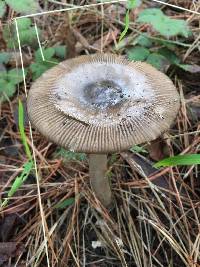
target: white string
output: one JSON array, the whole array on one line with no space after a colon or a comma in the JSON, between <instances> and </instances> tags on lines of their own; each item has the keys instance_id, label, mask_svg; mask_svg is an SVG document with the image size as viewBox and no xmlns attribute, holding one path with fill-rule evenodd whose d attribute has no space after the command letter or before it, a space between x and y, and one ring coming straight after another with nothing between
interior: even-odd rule
<instances>
[{"instance_id":1,"label":"white string","mask_svg":"<svg viewBox=\"0 0 200 267\"><path fill-rule=\"evenodd\" d=\"M159 0L152 0L152 1L165 5L173 7L181 10L186 11L191 13L200 15L200 12L187 9L179 6L168 3L163 2Z\"/></svg>"},{"instance_id":2,"label":"white string","mask_svg":"<svg viewBox=\"0 0 200 267\"><path fill-rule=\"evenodd\" d=\"M31 140L32 146L33 155L35 172L37 184L38 197L39 203L40 212L41 216L43 232L44 236L45 247L47 259L47 263L48 267L50 267L49 257L48 254L48 250L46 234L44 217L44 213L41 199L40 186L38 173L37 168L36 158L33 141L32 129L30 121L29 122L29 128ZM22 66L23 80L25 92L26 99L27 97L27 91L25 75L23 60L22 54L21 45L19 34L18 24L17 23L17 19L15 19L14 22L15 22L17 37L19 49L20 55L21 64Z\"/></svg>"},{"instance_id":3,"label":"white string","mask_svg":"<svg viewBox=\"0 0 200 267\"><path fill-rule=\"evenodd\" d=\"M112 1L102 2L94 4L89 4L82 6L77 6L66 8L54 10L41 12L39 13L31 14L27 15L19 16L14 19L17 19L31 17L38 16L42 15L55 13L59 12L75 10L82 9L84 9L92 7L99 6L107 4L113 4L121 2L127 2L127 0L116 0Z\"/></svg>"}]
</instances>

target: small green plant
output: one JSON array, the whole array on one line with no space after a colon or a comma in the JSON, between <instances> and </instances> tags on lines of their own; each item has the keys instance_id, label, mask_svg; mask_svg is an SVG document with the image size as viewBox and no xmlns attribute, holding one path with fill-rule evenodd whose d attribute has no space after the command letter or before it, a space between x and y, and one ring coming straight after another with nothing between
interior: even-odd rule
<instances>
[{"instance_id":1,"label":"small green plant","mask_svg":"<svg viewBox=\"0 0 200 267\"><path fill-rule=\"evenodd\" d=\"M35 80L42 75L45 71L59 63L59 61L56 57L61 58L59 59L64 59L66 54L66 50L65 46L56 46L58 47L53 47L40 50L40 49L37 50L34 55L34 60L35 62L30 65L30 69L32 73L32 77L34 81ZM41 51L43 53L44 59L42 56Z\"/></svg>"},{"instance_id":2,"label":"small green plant","mask_svg":"<svg viewBox=\"0 0 200 267\"><path fill-rule=\"evenodd\" d=\"M56 151L55 156L56 157L61 157L68 161L72 160L85 161L87 158L85 153L77 153L70 151L63 149L65 148L60 148Z\"/></svg>"},{"instance_id":3,"label":"small green plant","mask_svg":"<svg viewBox=\"0 0 200 267\"><path fill-rule=\"evenodd\" d=\"M6 207L10 199L24 183L28 177L33 167L33 162L32 157L29 146L27 142L27 140L24 127L24 111L23 106L21 101L19 99L18 114L18 125L22 142L24 146L26 154L29 159L23 166L23 170L20 175L16 177L9 191L8 192L7 196L1 204L1 208Z\"/></svg>"},{"instance_id":4,"label":"small green plant","mask_svg":"<svg viewBox=\"0 0 200 267\"><path fill-rule=\"evenodd\" d=\"M7 100L15 94L16 90L16 86L23 81L23 74L22 70L16 69L12 69L8 71L1 71L0 74L0 102L3 102ZM26 74L26 69L25 71L25 76Z\"/></svg>"},{"instance_id":5,"label":"small green plant","mask_svg":"<svg viewBox=\"0 0 200 267\"><path fill-rule=\"evenodd\" d=\"M5 0L5 1L8 5L10 7L15 11L18 13L22 14L26 14L37 13L39 10L39 5L37 0Z\"/></svg>"},{"instance_id":6,"label":"small green plant","mask_svg":"<svg viewBox=\"0 0 200 267\"><path fill-rule=\"evenodd\" d=\"M20 42L22 46L25 45L29 45L32 47L37 47L38 45L37 34L36 36L35 28L36 27L32 26L32 22L30 18L22 18L17 20L17 24L19 33ZM9 48L14 48L15 46L18 47L18 41L16 29L15 24L11 24L13 25L6 25L3 30L3 36L5 41L6 41L8 49ZM41 32L39 28L38 31L39 35L41 35Z\"/></svg>"},{"instance_id":7,"label":"small green plant","mask_svg":"<svg viewBox=\"0 0 200 267\"><path fill-rule=\"evenodd\" d=\"M24 127L24 110L23 105L20 99L19 98L18 107L18 125L21 138L22 142L23 143L26 154L30 161L32 161L32 157L29 146L27 142L27 140Z\"/></svg>"},{"instance_id":8,"label":"small green plant","mask_svg":"<svg viewBox=\"0 0 200 267\"><path fill-rule=\"evenodd\" d=\"M187 155L180 155L172 157L167 158L160 161L153 165L157 168L160 167L176 166L179 165L193 165L200 164L200 154L189 154Z\"/></svg>"},{"instance_id":9,"label":"small green plant","mask_svg":"<svg viewBox=\"0 0 200 267\"><path fill-rule=\"evenodd\" d=\"M0 52L0 64L7 64L9 61L11 57L10 53L6 52L2 52L1 54Z\"/></svg>"},{"instance_id":10,"label":"small green plant","mask_svg":"<svg viewBox=\"0 0 200 267\"><path fill-rule=\"evenodd\" d=\"M31 171L33 166L33 162L31 161L27 161L23 166L23 170L21 174L15 178L15 180L12 185L9 191L8 192L7 196L1 204L1 208L6 207L10 199L17 191L23 184L27 178Z\"/></svg>"},{"instance_id":11,"label":"small green plant","mask_svg":"<svg viewBox=\"0 0 200 267\"><path fill-rule=\"evenodd\" d=\"M156 8L149 8L144 10L139 14L137 21L141 23L146 23L151 24L154 29L162 35L166 37L170 37L174 36L181 35L185 37L189 37L190 31L186 21L179 19L172 19L164 14L160 9Z\"/></svg>"},{"instance_id":12,"label":"small green plant","mask_svg":"<svg viewBox=\"0 0 200 267\"><path fill-rule=\"evenodd\" d=\"M129 14L130 10L137 7L141 4L141 0L128 0L127 3L127 9L125 19L125 27L121 34L119 38L119 41L120 43L125 36L129 28Z\"/></svg>"},{"instance_id":13,"label":"small green plant","mask_svg":"<svg viewBox=\"0 0 200 267\"><path fill-rule=\"evenodd\" d=\"M148 151L141 146L135 145L133 147L129 149L131 152L136 153L143 153L148 154Z\"/></svg>"},{"instance_id":14,"label":"small green plant","mask_svg":"<svg viewBox=\"0 0 200 267\"><path fill-rule=\"evenodd\" d=\"M156 8L148 8L139 13L138 17L137 22L142 23L146 23L150 24L155 31L157 31L160 36L165 36L166 40L159 37L153 37L149 36L145 33L141 33L132 43L132 48L127 49L127 53L129 60L140 61L145 61L160 70L165 71L170 65L174 65L187 71L191 71L191 66L186 64L182 64L181 61L175 53L174 50L177 47L172 43L171 44L169 38L174 36L181 35L184 37L188 37L191 33L188 26L186 21L176 19L172 19L164 14L160 9ZM129 28L129 13L131 8L138 6L140 2L131 1L129 0L127 4L127 10L125 20L125 27L120 36L119 41L121 41L126 35ZM162 49L155 49L156 46L162 46Z\"/></svg>"},{"instance_id":15,"label":"small green plant","mask_svg":"<svg viewBox=\"0 0 200 267\"><path fill-rule=\"evenodd\" d=\"M153 46L154 43L156 46L157 41L153 42L151 42L152 50L151 47L145 47L145 44L142 46L137 45L129 49L127 49L127 53L129 60L138 61L145 61L160 70L163 70L164 67L172 65L182 69L186 71L190 71L191 65L181 63L181 60L174 51L164 46L155 50ZM148 45L150 44L149 42Z\"/></svg>"},{"instance_id":16,"label":"small green plant","mask_svg":"<svg viewBox=\"0 0 200 267\"><path fill-rule=\"evenodd\" d=\"M0 3L0 17L1 19L4 15L6 11L6 6L5 2L1 0Z\"/></svg>"}]
</instances>

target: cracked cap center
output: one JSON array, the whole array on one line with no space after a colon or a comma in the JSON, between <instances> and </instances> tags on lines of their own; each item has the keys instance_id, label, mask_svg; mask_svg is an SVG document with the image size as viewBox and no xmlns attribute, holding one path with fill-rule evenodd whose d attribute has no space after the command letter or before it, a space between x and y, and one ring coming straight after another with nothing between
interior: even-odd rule
<instances>
[{"instance_id":1,"label":"cracked cap center","mask_svg":"<svg viewBox=\"0 0 200 267\"><path fill-rule=\"evenodd\" d=\"M92 83L88 85L84 88L84 98L87 103L92 105L94 107L102 109L105 108L116 105L123 101L124 95L122 91L122 88L114 82L109 80L104 80L98 82Z\"/></svg>"}]
</instances>

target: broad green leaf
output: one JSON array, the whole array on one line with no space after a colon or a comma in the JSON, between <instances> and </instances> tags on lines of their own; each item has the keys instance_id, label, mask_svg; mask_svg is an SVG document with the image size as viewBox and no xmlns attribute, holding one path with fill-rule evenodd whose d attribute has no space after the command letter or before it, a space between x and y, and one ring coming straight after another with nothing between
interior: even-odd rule
<instances>
[{"instance_id":1,"label":"broad green leaf","mask_svg":"<svg viewBox=\"0 0 200 267\"><path fill-rule=\"evenodd\" d=\"M180 63L176 65L181 68L182 68L182 69L191 73L200 73L200 66L198 65L192 64L194 65L188 64L182 64Z\"/></svg>"},{"instance_id":2,"label":"broad green leaf","mask_svg":"<svg viewBox=\"0 0 200 267\"><path fill-rule=\"evenodd\" d=\"M19 36L21 45L29 45L32 47L38 46L37 36L36 35L35 29L32 25L31 27L31 20L28 18L25 18L18 20L18 24L17 22L19 32ZM8 25L6 25L3 29L3 37L7 44L8 48L14 48L14 46L18 46L18 40L15 26L14 24L10 26ZM38 32L41 37L41 31L42 30L38 29Z\"/></svg>"},{"instance_id":3,"label":"broad green leaf","mask_svg":"<svg viewBox=\"0 0 200 267\"><path fill-rule=\"evenodd\" d=\"M67 50L66 47L67 46L62 45L54 47L55 51L55 55L60 58L63 59L65 59Z\"/></svg>"},{"instance_id":4,"label":"broad green leaf","mask_svg":"<svg viewBox=\"0 0 200 267\"><path fill-rule=\"evenodd\" d=\"M167 48L162 48L158 50L158 53L164 56L168 59L171 64L175 65L180 68L186 71L193 73L199 73L200 71L200 66L196 65L184 64L181 63L181 59L179 58L178 57L173 51Z\"/></svg>"},{"instance_id":5,"label":"broad green leaf","mask_svg":"<svg viewBox=\"0 0 200 267\"><path fill-rule=\"evenodd\" d=\"M35 53L35 63L32 63L30 66L30 68L32 72L33 81L34 80L41 76L45 71L54 66L58 63L58 60L55 58L52 57L55 55L55 48L48 48L42 50L44 57L45 60L43 61L41 53L41 51L39 48ZM49 61L51 62L48 62Z\"/></svg>"},{"instance_id":6,"label":"broad green leaf","mask_svg":"<svg viewBox=\"0 0 200 267\"><path fill-rule=\"evenodd\" d=\"M4 15L6 11L6 5L4 1L0 0L0 17L1 19Z\"/></svg>"},{"instance_id":7,"label":"broad green leaf","mask_svg":"<svg viewBox=\"0 0 200 267\"><path fill-rule=\"evenodd\" d=\"M164 159L160 161L155 164L154 163L154 167L165 167L169 166L186 165L193 165L200 164L200 154L190 154L188 155L180 155Z\"/></svg>"},{"instance_id":8,"label":"broad green leaf","mask_svg":"<svg viewBox=\"0 0 200 267\"><path fill-rule=\"evenodd\" d=\"M21 18L17 20L17 24L19 31L24 30L30 28L30 27L32 23L30 18Z\"/></svg>"},{"instance_id":9,"label":"broad green leaf","mask_svg":"<svg viewBox=\"0 0 200 267\"><path fill-rule=\"evenodd\" d=\"M37 42L37 35L36 37L35 27L31 26L32 22L31 23L31 19L27 18L23 18L19 20L18 20L17 24L18 26L20 42L22 44L29 44L33 46ZM15 29L14 30L14 39L17 44L17 37ZM39 37L41 33L40 29L39 28L38 31Z\"/></svg>"},{"instance_id":10,"label":"broad green leaf","mask_svg":"<svg viewBox=\"0 0 200 267\"><path fill-rule=\"evenodd\" d=\"M52 67L56 66L55 65L55 64L47 62L43 61L45 62L40 62L32 63L30 66L30 68L32 72L32 76L33 80L35 80L39 77L46 71ZM56 59L53 58L52 61L56 62Z\"/></svg>"},{"instance_id":11,"label":"broad green leaf","mask_svg":"<svg viewBox=\"0 0 200 267\"><path fill-rule=\"evenodd\" d=\"M0 79L8 80L7 79L7 71L0 71ZM0 87L0 89L1 89L1 88Z\"/></svg>"},{"instance_id":12,"label":"broad green leaf","mask_svg":"<svg viewBox=\"0 0 200 267\"><path fill-rule=\"evenodd\" d=\"M188 26L186 21L182 20L174 19L172 19L164 14L160 9L154 8L148 8L150 9L146 9L140 13L138 18L137 21L143 23L148 23L152 25L154 29L160 33L162 35L167 37L179 35L179 34L187 38L190 33Z\"/></svg>"},{"instance_id":13,"label":"broad green leaf","mask_svg":"<svg viewBox=\"0 0 200 267\"><path fill-rule=\"evenodd\" d=\"M128 58L129 60L142 61L146 60L146 59L150 53L148 49L143 47L137 46L135 47L134 47L128 50L127 55L128 53Z\"/></svg>"},{"instance_id":14,"label":"broad green leaf","mask_svg":"<svg viewBox=\"0 0 200 267\"><path fill-rule=\"evenodd\" d=\"M15 94L16 88L14 84L6 80L2 79L0 79L0 102L3 102L7 100L7 98L9 98L13 96Z\"/></svg>"},{"instance_id":15,"label":"broad green leaf","mask_svg":"<svg viewBox=\"0 0 200 267\"><path fill-rule=\"evenodd\" d=\"M22 30L19 32L20 42L21 44L25 44L30 45L33 47L36 45L37 41L36 32L35 34L35 29L34 27L30 27L30 28ZM42 31L38 30L39 35L42 33L40 32ZM15 43L17 43L17 38L15 38Z\"/></svg>"},{"instance_id":16,"label":"broad green leaf","mask_svg":"<svg viewBox=\"0 0 200 267\"><path fill-rule=\"evenodd\" d=\"M42 52L44 56L45 61L46 60L51 60L55 53L55 48L51 47L50 48L42 49ZM39 48L35 53L35 60L38 62L43 62L41 51Z\"/></svg>"},{"instance_id":17,"label":"broad green leaf","mask_svg":"<svg viewBox=\"0 0 200 267\"><path fill-rule=\"evenodd\" d=\"M158 50L158 53L162 55L166 58L167 58L170 63L176 65L180 63L180 60L176 54L171 50L167 48L162 48Z\"/></svg>"},{"instance_id":18,"label":"broad green leaf","mask_svg":"<svg viewBox=\"0 0 200 267\"><path fill-rule=\"evenodd\" d=\"M5 0L8 5L15 11L18 13L22 14L26 14L37 13L39 9L39 5L37 0Z\"/></svg>"},{"instance_id":19,"label":"broad green leaf","mask_svg":"<svg viewBox=\"0 0 200 267\"><path fill-rule=\"evenodd\" d=\"M7 74L8 79L12 84L16 85L23 81L23 73L22 69L13 69L8 71L8 76ZM26 69L25 71L25 76L26 74Z\"/></svg>"},{"instance_id":20,"label":"broad green leaf","mask_svg":"<svg viewBox=\"0 0 200 267\"><path fill-rule=\"evenodd\" d=\"M23 79L22 70L18 69L13 69L6 72L7 71L0 72L0 102L3 102L14 95L16 91L16 85L23 81ZM26 69L25 71L25 76L26 74Z\"/></svg>"},{"instance_id":21,"label":"broad green leaf","mask_svg":"<svg viewBox=\"0 0 200 267\"><path fill-rule=\"evenodd\" d=\"M71 205L75 203L75 198L69 198L67 199L62 201L55 205L55 208L58 209L65 209L66 207Z\"/></svg>"},{"instance_id":22,"label":"broad green leaf","mask_svg":"<svg viewBox=\"0 0 200 267\"><path fill-rule=\"evenodd\" d=\"M146 61L146 62L150 64L159 70L164 71L166 68L166 66L169 66L169 61L163 56L159 54L155 53L151 53L148 57Z\"/></svg>"},{"instance_id":23,"label":"broad green leaf","mask_svg":"<svg viewBox=\"0 0 200 267\"><path fill-rule=\"evenodd\" d=\"M26 154L30 161L31 160L32 160L31 152L29 148L29 145L28 145L26 136L24 126L24 110L23 105L20 99L19 98L18 109L18 122L19 130L23 145L24 145L25 150Z\"/></svg>"},{"instance_id":24,"label":"broad green leaf","mask_svg":"<svg viewBox=\"0 0 200 267\"><path fill-rule=\"evenodd\" d=\"M151 47L153 43L152 42L150 38L148 38L148 35L139 35L136 40L135 39L136 44L140 45L144 47L148 47L147 48Z\"/></svg>"},{"instance_id":25,"label":"broad green leaf","mask_svg":"<svg viewBox=\"0 0 200 267\"><path fill-rule=\"evenodd\" d=\"M6 65L9 61L11 57L10 53L6 52L2 52L1 54L0 52L0 63L5 63Z\"/></svg>"}]
</instances>

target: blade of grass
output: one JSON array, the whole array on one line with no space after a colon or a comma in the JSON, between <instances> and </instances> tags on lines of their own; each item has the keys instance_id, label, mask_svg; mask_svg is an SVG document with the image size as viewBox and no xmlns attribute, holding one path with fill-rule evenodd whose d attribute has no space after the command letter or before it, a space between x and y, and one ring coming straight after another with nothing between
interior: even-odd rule
<instances>
[{"instance_id":1,"label":"blade of grass","mask_svg":"<svg viewBox=\"0 0 200 267\"><path fill-rule=\"evenodd\" d=\"M2 202L1 207L5 207L8 203L9 200L16 192L22 185L27 178L32 168L33 164L33 162L31 161L26 162L23 166L23 170L21 174L19 175L21 176L17 176L10 189L8 192L7 198Z\"/></svg>"},{"instance_id":2,"label":"blade of grass","mask_svg":"<svg viewBox=\"0 0 200 267\"><path fill-rule=\"evenodd\" d=\"M188 155L180 155L172 157L167 158L160 161L153 165L157 168L160 167L174 166L179 165L193 165L200 164L200 154L190 154Z\"/></svg>"},{"instance_id":3,"label":"blade of grass","mask_svg":"<svg viewBox=\"0 0 200 267\"><path fill-rule=\"evenodd\" d=\"M122 40L125 36L129 28L129 8L126 13L125 20L125 27L120 36L119 41L120 43Z\"/></svg>"},{"instance_id":4,"label":"blade of grass","mask_svg":"<svg viewBox=\"0 0 200 267\"><path fill-rule=\"evenodd\" d=\"M22 141L23 144L25 149L26 154L30 161L31 160L32 162L32 156L27 142L24 126L24 110L23 105L20 99L19 98L18 107L18 123L20 134Z\"/></svg>"},{"instance_id":5,"label":"blade of grass","mask_svg":"<svg viewBox=\"0 0 200 267\"><path fill-rule=\"evenodd\" d=\"M75 198L70 198L66 199L56 204L55 207L57 209L65 209L66 207L71 205L75 203Z\"/></svg>"}]
</instances>

